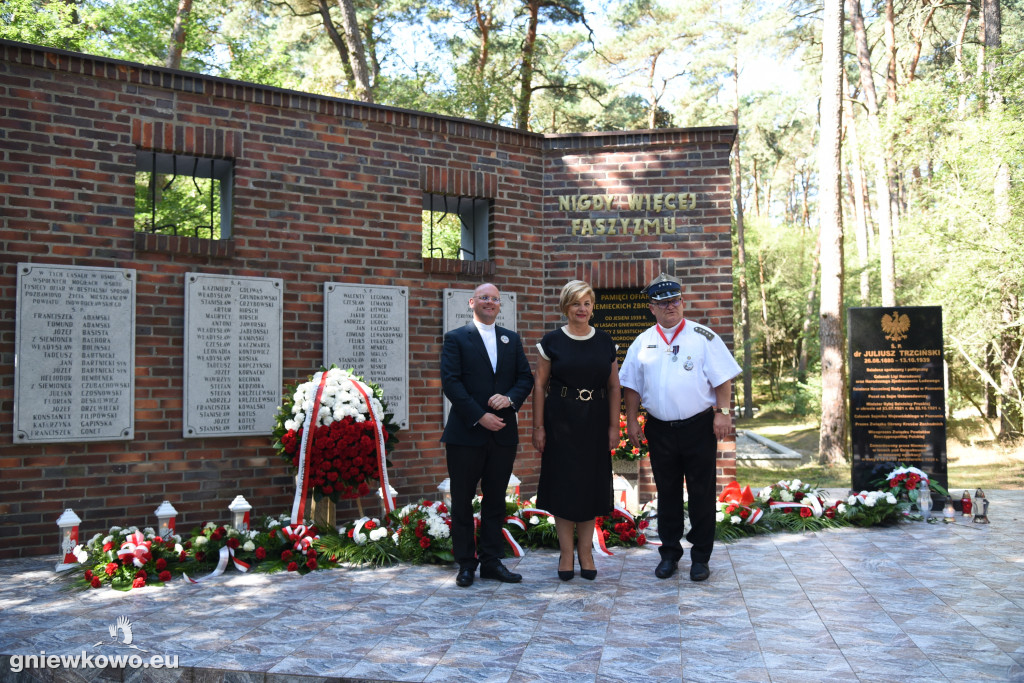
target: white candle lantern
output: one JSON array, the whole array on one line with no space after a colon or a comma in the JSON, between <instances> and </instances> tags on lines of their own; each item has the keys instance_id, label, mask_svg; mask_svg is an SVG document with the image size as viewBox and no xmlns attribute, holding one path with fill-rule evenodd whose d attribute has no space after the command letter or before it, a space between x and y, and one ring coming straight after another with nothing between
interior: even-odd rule
<instances>
[{"instance_id":1,"label":"white candle lantern","mask_svg":"<svg viewBox=\"0 0 1024 683\"><path fill-rule=\"evenodd\" d=\"M513 474L511 474L506 490L506 497L512 497L519 498L520 488L521 481Z\"/></svg>"},{"instance_id":2,"label":"white candle lantern","mask_svg":"<svg viewBox=\"0 0 1024 683\"><path fill-rule=\"evenodd\" d=\"M248 531L249 527L251 506L242 495L237 495L229 506L229 510L232 512L233 518L232 526L239 531Z\"/></svg>"},{"instance_id":3,"label":"white candle lantern","mask_svg":"<svg viewBox=\"0 0 1024 683\"><path fill-rule=\"evenodd\" d=\"M169 501L164 500L154 513L158 519L158 535L165 540L175 534L176 518L177 511Z\"/></svg>"},{"instance_id":4,"label":"white candle lantern","mask_svg":"<svg viewBox=\"0 0 1024 683\"><path fill-rule=\"evenodd\" d=\"M79 542L79 526L82 520L68 507L56 521L60 531L60 546L59 555L61 559L55 567L55 571L62 571L73 568L79 565L73 551Z\"/></svg>"},{"instance_id":5,"label":"white candle lantern","mask_svg":"<svg viewBox=\"0 0 1024 683\"><path fill-rule=\"evenodd\" d=\"M451 501L450 478L446 478L437 486L437 490L441 493L441 501L450 511L451 505Z\"/></svg>"}]
</instances>

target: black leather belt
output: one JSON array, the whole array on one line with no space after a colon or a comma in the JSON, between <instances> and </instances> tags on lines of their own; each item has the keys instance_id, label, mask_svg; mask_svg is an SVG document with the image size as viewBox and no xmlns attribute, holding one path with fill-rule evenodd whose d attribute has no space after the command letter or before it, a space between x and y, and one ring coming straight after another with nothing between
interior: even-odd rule
<instances>
[{"instance_id":1,"label":"black leather belt","mask_svg":"<svg viewBox=\"0 0 1024 683\"><path fill-rule=\"evenodd\" d=\"M648 421L657 423L672 428L676 428L688 426L701 419L706 417L708 414L713 413L714 409L711 406L704 411L683 420L668 421L660 420L648 414Z\"/></svg>"},{"instance_id":2,"label":"black leather belt","mask_svg":"<svg viewBox=\"0 0 1024 683\"><path fill-rule=\"evenodd\" d=\"M548 395L553 393L569 400L589 401L595 398L604 398L606 395L606 388L591 389L571 387L553 379L549 381Z\"/></svg>"}]
</instances>

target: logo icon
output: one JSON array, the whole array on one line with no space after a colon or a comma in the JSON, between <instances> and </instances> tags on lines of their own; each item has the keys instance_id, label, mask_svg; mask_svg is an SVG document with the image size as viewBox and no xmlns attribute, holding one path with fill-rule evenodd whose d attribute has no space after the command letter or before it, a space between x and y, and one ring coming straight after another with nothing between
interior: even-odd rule
<instances>
[{"instance_id":1,"label":"logo icon","mask_svg":"<svg viewBox=\"0 0 1024 683\"><path fill-rule=\"evenodd\" d=\"M116 622L108 626L108 630L111 637L117 643L119 639L119 634L123 636L122 644L131 645L133 638L132 626L129 620L125 615L120 615Z\"/></svg>"}]
</instances>

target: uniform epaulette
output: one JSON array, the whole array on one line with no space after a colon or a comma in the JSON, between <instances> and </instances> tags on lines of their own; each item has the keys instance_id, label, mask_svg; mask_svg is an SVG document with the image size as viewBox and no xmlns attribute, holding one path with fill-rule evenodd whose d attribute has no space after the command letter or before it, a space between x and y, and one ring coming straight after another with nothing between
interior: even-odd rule
<instances>
[{"instance_id":1,"label":"uniform epaulette","mask_svg":"<svg viewBox=\"0 0 1024 683\"><path fill-rule=\"evenodd\" d=\"M695 332L705 337L710 341L714 339L715 335L712 331L706 328L702 327L698 325L694 325L693 328Z\"/></svg>"}]
</instances>

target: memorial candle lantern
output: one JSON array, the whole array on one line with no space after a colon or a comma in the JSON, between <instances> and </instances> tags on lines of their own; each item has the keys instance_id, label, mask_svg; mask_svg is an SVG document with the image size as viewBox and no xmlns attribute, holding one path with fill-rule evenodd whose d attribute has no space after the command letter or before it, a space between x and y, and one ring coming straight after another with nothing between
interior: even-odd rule
<instances>
[{"instance_id":1,"label":"memorial candle lantern","mask_svg":"<svg viewBox=\"0 0 1024 683\"><path fill-rule=\"evenodd\" d=\"M233 518L232 526L239 531L249 531L249 526L250 518L249 514L252 508L242 495L237 495L229 506L229 510L232 512Z\"/></svg>"},{"instance_id":2,"label":"memorial candle lantern","mask_svg":"<svg viewBox=\"0 0 1024 683\"><path fill-rule=\"evenodd\" d=\"M982 489L978 488L975 493L973 504L973 510L974 514L973 523L986 524L990 523L987 515L987 511L989 503Z\"/></svg>"},{"instance_id":3,"label":"memorial candle lantern","mask_svg":"<svg viewBox=\"0 0 1024 683\"><path fill-rule=\"evenodd\" d=\"M437 489L440 493L442 502L450 511L451 505L450 478L446 478L438 485Z\"/></svg>"},{"instance_id":4,"label":"memorial candle lantern","mask_svg":"<svg viewBox=\"0 0 1024 683\"><path fill-rule=\"evenodd\" d=\"M918 497L917 504L923 518L928 521L933 506L933 502L931 497L929 484L927 480L922 479L919 486Z\"/></svg>"},{"instance_id":5,"label":"memorial candle lantern","mask_svg":"<svg viewBox=\"0 0 1024 683\"><path fill-rule=\"evenodd\" d=\"M972 501L967 491L964 489L961 500L962 513L965 518L970 517L972 513Z\"/></svg>"},{"instance_id":6,"label":"memorial candle lantern","mask_svg":"<svg viewBox=\"0 0 1024 683\"><path fill-rule=\"evenodd\" d=\"M517 478L514 474L511 474L506 490L506 498L513 497L517 500L519 497L521 480Z\"/></svg>"},{"instance_id":7,"label":"memorial candle lantern","mask_svg":"<svg viewBox=\"0 0 1024 683\"><path fill-rule=\"evenodd\" d=\"M158 535L162 538L166 539L175 534L176 517L177 511L169 501L164 500L154 513L158 520Z\"/></svg>"},{"instance_id":8,"label":"memorial candle lantern","mask_svg":"<svg viewBox=\"0 0 1024 683\"><path fill-rule=\"evenodd\" d=\"M60 544L59 555L61 559L55 567L55 571L63 571L78 566L78 561L74 553L74 548L78 545L80 518L68 507L56 521L60 531Z\"/></svg>"},{"instance_id":9,"label":"memorial candle lantern","mask_svg":"<svg viewBox=\"0 0 1024 683\"><path fill-rule=\"evenodd\" d=\"M955 523L955 508L951 496L947 496L943 511L943 521L946 523Z\"/></svg>"}]
</instances>

